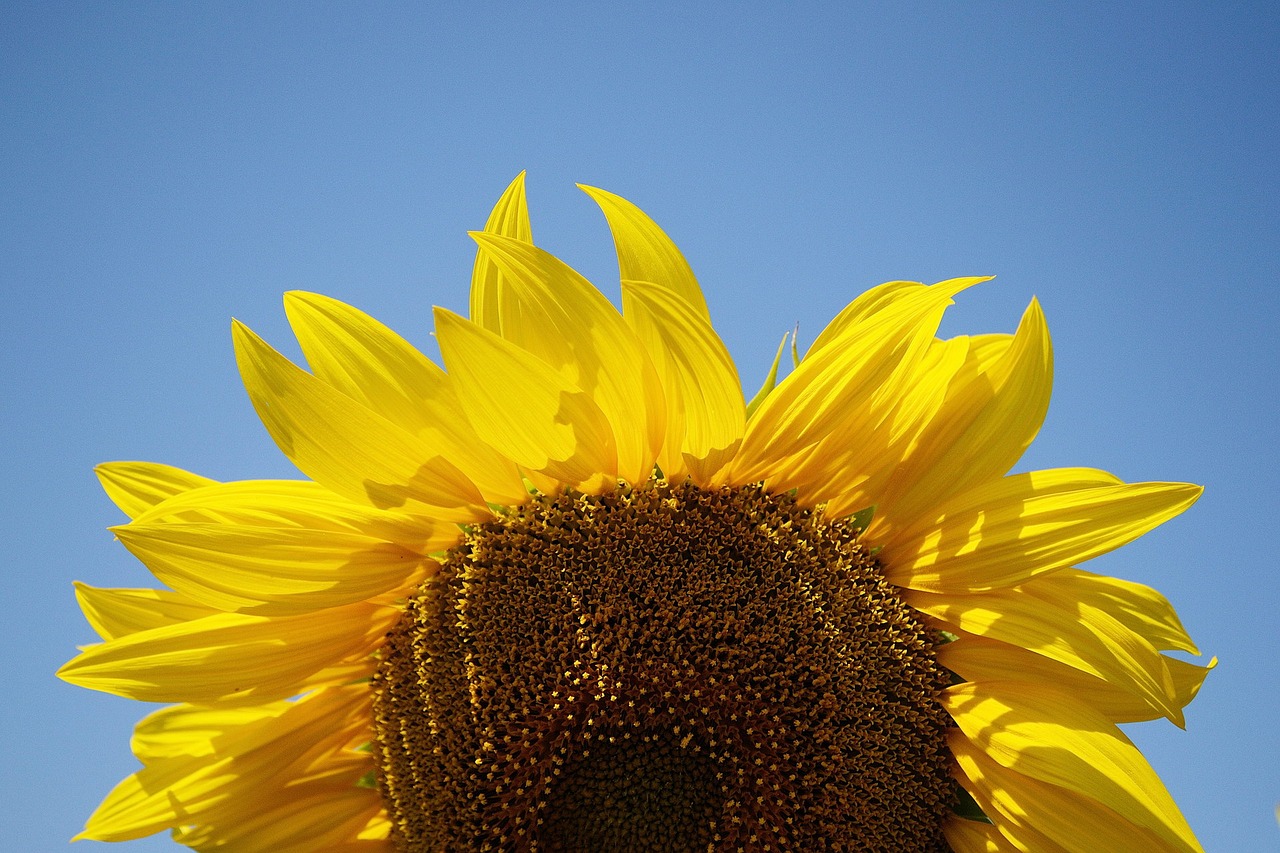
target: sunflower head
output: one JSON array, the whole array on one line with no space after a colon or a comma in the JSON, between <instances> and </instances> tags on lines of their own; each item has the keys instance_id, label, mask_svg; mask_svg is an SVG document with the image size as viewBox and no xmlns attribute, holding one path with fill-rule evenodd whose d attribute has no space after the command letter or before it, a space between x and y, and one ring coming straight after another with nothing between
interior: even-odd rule
<instances>
[{"instance_id":1,"label":"sunflower head","mask_svg":"<svg viewBox=\"0 0 1280 853\"><path fill-rule=\"evenodd\" d=\"M98 468L107 493L131 519L114 532L166 588L76 589L86 616L102 639L59 670L66 681L136 699L174 703L139 722L132 746L143 767L108 794L80 837L121 841L165 830L194 850L348 851L537 850L1197 851L1200 847L1161 783L1115 724L1165 717L1178 724L1208 670L1167 653L1198 653L1166 600L1150 588L1081 570L1077 564L1127 543L1190 506L1201 490L1181 483L1126 483L1092 468L1011 473L1046 412L1053 365L1043 314L1033 300L1015 333L939 339L936 329L950 300L984 279L886 283L858 297L829 324L780 383L777 364L749 404L690 266L662 230L629 201L590 187L614 235L623 285L621 313L573 269L533 244L521 175L502 196L477 241L469 317L436 310L442 369L367 314L317 294L289 293L285 307L311 370L301 371L240 323L232 333L249 396L271 435L307 480L219 482L164 465L114 462Z\"/></svg>"}]
</instances>

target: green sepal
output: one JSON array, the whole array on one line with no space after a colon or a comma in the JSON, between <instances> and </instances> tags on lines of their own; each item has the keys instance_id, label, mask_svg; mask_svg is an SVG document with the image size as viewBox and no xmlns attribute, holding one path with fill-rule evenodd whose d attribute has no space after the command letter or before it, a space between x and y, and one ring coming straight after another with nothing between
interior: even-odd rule
<instances>
[{"instance_id":1,"label":"green sepal","mask_svg":"<svg viewBox=\"0 0 1280 853\"><path fill-rule=\"evenodd\" d=\"M859 531L865 531L870 524L877 508L877 505L871 505L855 512L847 517L848 523Z\"/></svg>"},{"instance_id":2,"label":"green sepal","mask_svg":"<svg viewBox=\"0 0 1280 853\"><path fill-rule=\"evenodd\" d=\"M359 778L356 783L356 787L377 790L377 777L375 771L371 770Z\"/></svg>"},{"instance_id":3,"label":"green sepal","mask_svg":"<svg viewBox=\"0 0 1280 853\"><path fill-rule=\"evenodd\" d=\"M957 801L953 809L954 814L962 818L989 824L993 823L967 791L957 785L956 790Z\"/></svg>"},{"instance_id":4,"label":"green sepal","mask_svg":"<svg viewBox=\"0 0 1280 853\"><path fill-rule=\"evenodd\" d=\"M787 343L789 333L784 333L769 372L763 384L746 407L746 419L750 420L755 412L776 385L778 371L781 359Z\"/></svg>"}]
</instances>

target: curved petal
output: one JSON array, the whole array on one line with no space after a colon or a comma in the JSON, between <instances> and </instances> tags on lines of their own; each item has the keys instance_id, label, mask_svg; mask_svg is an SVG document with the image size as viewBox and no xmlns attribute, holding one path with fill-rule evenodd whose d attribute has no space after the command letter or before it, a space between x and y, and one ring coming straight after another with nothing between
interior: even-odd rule
<instances>
[{"instance_id":1,"label":"curved petal","mask_svg":"<svg viewBox=\"0 0 1280 853\"><path fill-rule=\"evenodd\" d=\"M220 741L246 731L260 721L277 717L292 705L288 700L282 700L253 706L229 708L183 704L167 706L146 716L136 724L130 746L135 756L145 765L168 759L183 757L193 758L218 755Z\"/></svg>"},{"instance_id":2,"label":"curved petal","mask_svg":"<svg viewBox=\"0 0 1280 853\"><path fill-rule=\"evenodd\" d=\"M109 588L97 588L75 581L75 593L85 618L102 639L111 640L139 632L201 618L218 613L217 609L198 602L182 594L165 590Z\"/></svg>"},{"instance_id":3,"label":"curved petal","mask_svg":"<svg viewBox=\"0 0 1280 853\"><path fill-rule=\"evenodd\" d=\"M1113 853L1182 853L1200 848L1186 844L1171 845L1151 831L1126 819L1089 796L1035 779L1012 770L993 760L960 733L954 731L948 740L961 772L960 781L988 815L997 821L1005 833L1023 842L1023 848L1038 853L1046 848L1046 842L1070 853L1096 853L1101 849Z\"/></svg>"},{"instance_id":4,"label":"curved petal","mask_svg":"<svg viewBox=\"0 0 1280 853\"><path fill-rule=\"evenodd\" d=\"M483 252L488 254L503 272L505 282L520 307L521 323L504 325L503 337L542 359L576 387L589 394L606 417L614 435L619 476L633 483L648 480L665 436L666 422L665 402L659 378L642 344L608 300L589 282L551 254L521 241L484 233L472 233Z\"/></svg>"},{"instance_id":5,"label":"curved petal","mask_svg":"<svg viewBox=\"0 0 1280 853\"><path fill-rule=\"evenodd\" d=\"M233 327L236 356L247 391L259 416L280 448L305 475L345 497L383 509L400 508L434 518L469 522L487 516L482 497L473 484L444 456L444 449L428 445L315 377L298 368L237 321Z\"/></svg>"},{"instance_id":6,"label":"curved petal","mask_svg":"<svg viewBox=\"0 0 1280 853\"><path fill-rule=\"evenodd\" d=\"M136 524L204 523L358 533L373 538L395 543L420 554L451 547L457 540L460 532L456 524L399 512L378 510L366 504L352 502L312 481L272 480L250 480L215 484L190 490L161 502L133 519Z\"/></svg>"},{"instance_id":7,"label":"curved petal","mask_svg":"<svg viewBox=\"0 0 1280 853\"><path fill-rule=\"evenodd\" d=\"M622 289L626 318L645 346L659 374L667 405L666 439L658 464L667 477L676 478L687 472L697 484L707 485L738 448L745 426L745 410L740 381L728 351L710 324L673 290L647 282L623 280Z\"/></svg>"},{"instance_id":8,"label":"curved petal","mask_svg":"<svg viewBox=\"0 0 1280 853\"><path fill-rule=\"evenodd\" d=\"M702 291L684 256L663 230L635 205L621 197L600 189L579 184L579 188L589 195L600 207L606 218L614 239L622 280L646 281L671 291L686 302L694 312L709 324L710 317Z\"/></svg>"},{"instance_id":9,"label":"curved petal","mask_svg":"<svg viewBox=\"0 0 1280 853\"><path fill-rule=\"evenodd\" d=\"M446 373L397 334L364 313L337 300L316 294L294 291L285 295L286 313L315 376L435 448L441 448L443 454L475 483L488 502L504 504L520 503L527 495L514 464L477 438L463 415Z\"/></svg>"},{"instance_id":10,"label":"curved petal","mask_svg":"<svg viewBox=\"0 0 1280 853\"><path fill-rule=\"evenodd\" d=\"M1107 473L1091 469L1054 469L1010 476L979 486L955 497L883 545L881 556L889 580L897 585L923 591L959 593L978 592L1021 583L1033 577L1086 560L1122 546L1187 509L1203 491L1199 486L1176 483L1121 483Z\"/></svg>"},{"instance_id":11,"label":"curved petal","mask_svg":"<svg viewBox=\"0 0 1280 853\"><path fill-rule=\"evenodd\" d=\"M927 287L924 283L911 281L889 281L871 288L854 299L831 320L810 346L804 358L810 357L842 336L849 328L862 322L872 315L891 306L894 302L914 292Z\"/></svg>"},{"instance_id":12,"label":"curved petal","mask_svg":"<svg viewBox=\"0 0 1280 853\"><path fill-rule=\"evenodd\" d=\"M994 825L952 816L943 823L943 831L953 853L1028 853L1013 845Z\"/></svg>"},{"instance_id":13,"label":"curved petal","mask_svg":"<svg viewBox=\"0 0 1280 853\"><path fill-rule=\"evenodd\" d=\"M503 334L504 318L518 318L519 313L512 301L512 294L504 283L503 273L493 260L478 249L473 269L470 294L470 319L480 327L499 335ZM505 190L493 209L484 228L485 232L515 239L529 244L533 243L525 193L525 172L521 171Z\"/></svg>"},{"instance_id":14,"label":"curved petal","mask_svg":"<svg viewBox=\"0 0 1280 853\"><path fill-rule=\"evenodd\" d=\"M244 703L268 701L294 695L315 684L313 677L330 666L374 650L400 614L396 608L360 603L297 616L275 617L225 613L133 633L87 649L58 670L58 676L69 683L142 701L209 703L213 702Z\"/></svg>"},{"instance_id":15,"label":"curved petal","mask_svg":"<svg viewBox=\"0 0 1280 853\"><path fill-rule=\"evenodd\" d=\"M94 470L109 498L130 518L135 517L161 501L188 490L212 484L216 481L172 466L146 462L121 461L98 464Z\"/></svg>"},{"instance_id":16,"label":"curved petal","mask_svg":"<svg viewBox=\"0 0 1280 853\"><path fill-rule=\"evenodd\" d=\"M462 407L480 437L523 467L552 477L564 484L594 492L618 472L614 440L608 421L590 396L546 364L498 336L446 310L436 308L436 331L446 366L454 380Z\"/></svg>"},{"instance_id":17,"label":"curved petal","mask_svg":"<svg viewBox=\"0 0 1280 853\"><path fill-rule=\"evenodd\" d=\"M1029 777L1068 790L1106 806L1130 822L1153 833L1175 851L1201 851L1194 835L1153 770L1124 734L1097 711L1067 695L1048 687L1020 681L954 685L943 692L942 702L965 737L997 763Z\"/></svg>"},{"instance_id":18,"label":"curved petal","mask_svg":"<svg viewBox=\"0 0 1280 853\"><path fill-rule=\"evenodd\" d=\"M785 489L842 475L851 481L895 466L896 462L873 453L859 455L818 453L810 456L812 467L778 466L777 461L827 440L854 451L884 426L902 399L917 363L929 349L942 314L955 294L978 281L965 279L908 291L908 295L843 330L838 338L810 355L763 401L747 425L742 448L730 469L731 481L741 483L767 479L776 488ZM882 441L897 439L897 432ZM824 501L828 494L813 498Z\"/></svg>"},{"instance_id":19,"label":"curved petal","mask_svg":"<svg viewBox=\"0 0 1280 853\"><path fill-rule=\"evenodd\" d=\"M872 537L887 538L894 527L908 526L917 518L955 494L1006 474L1021 457L1040 429L1050 400L1053 371L1052 351L1047 328L1039 303L1033 299L1009 345L999 345L999 358L986 363L993 350L973 340L966 364L946 385L939 407L930 412L896 474L884 484Z\"/></svg>"},{"instance_id":20,"label":"curved petal","mask_svg":"<svg viewBox=\"0 0 1280 853\"><path fill-rule=\"evenodd\" d=\"M1134 693L1177 725L1185 725L1176 691L1164 657L1142 637L1128 629L1103 610L1077 602L1049 602L1017 587L970 595L924 593L907 590L903 600L916 609L968 633L997 639L1035 652Z\"/></svg>"},{"instance_id":21,"label":"curved petal","mask_svg":"<svg viewBox=\"0 0 1280 853\"><path fill-rule=\"evenodd\" d=\"M377 791L348 784L304 783L292 784L285 798L264 798L261 804L215 826L200 826L179 829L173 840L198 850L234 851L238 853L305 853L345 851L368 853L393 850L388 840L359 839L358 835L383 808Z\"/></svg>"},{"instance_id":22,"label":"curved petal","mask_svg":"<svg viewBox=\"0 0 1280 853\"><path fill-rule=\"evenodd\" d=\"M113 841L129 840L230 812L247 816L259 810L273 781L301 777L318 758L341 747L350 733L367 724L367 688L320 691L296 702L276 704L276 713L227 730L209 739L210 754L191 755L180 752L155 760L116 786L90 818L79 838Z\"/></svg>"},{"instance_id":23,"label":"curved petal","mask_svg":"<svg viewBox=\"0 0 1280 853\"><path fill-rule=\"evenodd\" d=\"M199 523L140 524L136 522L113 529L121 542L165 584L199 602L224 610L269 615L294 615L358 602L409 584L423 570L424 556L397 545L352 532L301 528Z\"/></svg>"},{"instance_id":24,"label":"curved petal","mask_svg":"<svg viewBox=\"0 0 1280 853\"><path fill-rule=\"evenodd\" d=\"M1099 711L1113 722L1122 723L1152 720L1165 715L1164 711L1132 690L1020 646L983 636L962 634L958 639L937 649L937 661L966 681L1026 681L1054 685ZM1162 655L1164 667L1172 680L1174 708L1185 708L1197 694L1206 676L1216 665L1216 658L1204 667Z\"/></svg>"},{"instance_id":25,"label":"curved petal","mask_svg":"<svg viewBox=\"0 0 1280 853\"><path fill-rule=\"evenodd\" d=\"M1066 568L1029 583L1026 588L1045 600L1059 603L1077 601L1105 610L1131 630L1146 638L1158 649L1183 651L1199 656L1200 651L1187 633L1173 607L1163 595L1147 586L1118 578L1091 573L1075 568Z\"/></svg>"}]
</instances>

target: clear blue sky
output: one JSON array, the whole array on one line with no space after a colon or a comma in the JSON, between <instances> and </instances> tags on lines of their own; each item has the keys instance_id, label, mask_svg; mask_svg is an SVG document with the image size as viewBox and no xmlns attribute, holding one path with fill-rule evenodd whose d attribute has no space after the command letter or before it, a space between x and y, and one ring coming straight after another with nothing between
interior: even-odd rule
<instances>
[{"instance_id":1,"label":"clear blue sky","mask_svg":"<svg viewBox=\"0 0 1280 853\"><path fill-rule=\"evenodd\" d=\"M886 279L998 274L954 309L947 332L1011 331L1032 294L1041 299L1054 335L1059 375L1047 425L1024 466L1097 465L1127 478L1202 482L1208 493L1185 517L1089 567L1154 585L1171 597L1200 646L1222 662L1188 712L1186 733L1156 722L1131 729L1211 852L1280 848L1273 808L1280 797L1276 550L1277 331L1280 6L1270 3L635 4L633 11L605 11L602 4L0 3L0 284L3 288L3 468L8 606L0 622L7 664L0 728L9 744L0 849L59 852L109 787L135 768L126 741L144 706L58 683L52 671L92 636L75 608L70 581L138 587L149 577L104 528L121 520L90 472L98 461L140 458L177 464L220 479L297 476L261 427L237 380L228 331L233 314L291 354L280 294L295 287L328 293L364 308L428 350L431 305L465 309L473 246L466 236L517 171L528 169L535 238L614 294L617 272L604 220L573 182L592 183L629 197L650 212L686 251L747 385L758 383L781 333L797 324L805 342L855 293ZM164 837L120 849L174 850Z\"/></svg>"}]
</instances>

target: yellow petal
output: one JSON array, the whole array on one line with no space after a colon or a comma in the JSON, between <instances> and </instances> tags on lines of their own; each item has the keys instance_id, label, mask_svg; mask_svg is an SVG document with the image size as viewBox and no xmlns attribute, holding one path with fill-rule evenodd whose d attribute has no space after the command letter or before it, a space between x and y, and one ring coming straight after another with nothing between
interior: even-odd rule
<instances>
[{"instance_id":1,"label":"yellow petal","mask_svg":"<svg viewBox=\"0 0 1280 853\"><path fill-rule=\"evenodd\" d=\"M518 321L519 313L505 284L503 273L491 257L478 250L473 270L470 295L470 319L480 327L499 335L504 334L504 317L508 323ZM509 185L493 209L484 229L486 233L496 234L532 244L532 238L525 191L525 174L523 170Z\"/></svg>"},{"instance_id":2,"label":"yellow petal","mask_svg":"<svg viewBox=\"0 0 1280 853\"><path fill-rule=\"evenodd\" d=\"M935 592L977 592L1020 583L1032 577L1080 562L1118 548L1187 509L1203 491L1199 486L1176 483L1121 483L1107 473L1090 469L1056 469L1009 476L977 487L954 497L885 544L881 555L888 579L899 586Z\"/></svg>"},{"instance_id":3,"label":"yellow petal","mask_svg":"<svg viewBox=\"0 0 1280 853\"><path fill-rule=\"evenodd\" d=\"M292 705L284 700L261 705L227 708L181 704L165 707L148 715L136 724L130 746L135 756L144 764L177 757L197 757L217 755L219 743L228 737L234 737L260 721L277 717Z\"/></svg>"},{"instance_id":4,"label":"yellow petal","mask_svg":"<svg viewBox=\"0 0 1280 853\"><path fill-rule=\"evenodd\" d=\"M1075 568L1067 568L1035 581L1034 588L1036 594L1048 600L1066 601L1077 600L1105 610L1132 630L1148 639L1157 649L1185 651L1195 655L1201 654L1183 626L1173 607L1165 597L1150 587L1117 578L1091 573Z\"/></svg>"},{"instance_id":5,"label":"yellow petal","mask_svg":"<svg viewBox=\"0 0 1280 853\"><path fill-rule=\"evenodd\" d=\"M297 694L315 683L315 676L327 667L367 654L377 647L400 613L395 608L359 603L298 616L272 617L225 613L129 634L85 650L58 670L59 678L80 686L144 701L208 703L222 701L238 704L269 701Z\"/></svg>"},{"instance_id":6,"label":"yellow petal","mask_svg":"<svg viewBox=\"0 0 1280 853\"><path fill-rule=\"evenodd\" d=\"M857 440L850 439L853 428L834 430L820 445L808 470L813 472L808 480L795 484L803 489L821 495L827 503L826 513L837 518L870 505L877 505L876 518L881 517L880 503L893 494L894 486L905 478L904 472L920 436L936 419L953 377L964 367L969 343L966 338L944 341L932 340L903 384L899 398L892 405L892 412L874 429L862 429Z\"/></svg>"},{"instance_id":7,"label":"yellow petal","mask_svg":"<svg viewBox=\"0 0 1280 853\"><path fill-rule=\"evenodd\" d=\"M177 831L173 840L200 850L233 851L237 853L305 853L346 851L364 853L392 850L388 841L359 840L357 835L383 807L377 791L350 785L304 784L289 787L286 799L265 799L255 808L245 810L236 820L228 820L215 827L201 826Z\"/></svg>"},{"instance_id":8,"label":"yellow petal","mask_svg":"<svg viewBox=\"0 0 1280 853\"><path fill-rule=\"evenodd\" d=\"M472 233L483 253L488 254L502 271L505 284L520 307L521 323L504 323L503 337L543 360L575 386L590 395L610 423L615 440L619 476L632 482L647 481L665 435L665 403L659 378L642 344L608 300L589 282L551 254L519 240L483 233Z\"/></svg>"},{"instance_id":9,"label":"yellow petal","mask_svg":"<svg viewBox=\"0 0 1280 853\"><path fill-rule=\"evenodd\" d=\"M904 592L904 600L916 609L969 633L1000 640L1035 652L1134 693L1153 708L1181 727L1184 723L1172 678L1164 659L1151 644L1100 609L1075 601L1049 602L1020 587L970 595L923 593L909 590Z\"/></svg>"},{"instance_id":10,"label":"yellow petal","mask_svg":"<svg viewBox=\"0 0 1280 853\"><path fill-rule=\"evenodd\" d=\"M382 509L399 508L435 518L464 522L484 517L483 499L472 483L438 449L411 435L320 380L295 366L237 321L233 328L237 359L247 391L264 424L283 452L310 478L351 500L365 502Z\"/></svg>"},{"instance_id":11,"label":"yellow petal","mask_svg":"<svg viewBox=\"0 0 1280 853\"><path fill-rule=\"evenodd\" d=\"M523 467L547 475L567 485L593 491L605 484L603 478L618 474L612 429L593 399L545 363L498 336L446 310L436 308L436 330L446 366L454 380L463 409L480 437Z\"/></svg>"},{"instance_id":12,"label":"yellow petal","mask_svg":"<svg viewBox=\"0 0 1280 853\"><path fill-rule=\"evenodd\" d=\"M728 351L710 324L673 290L646 282L623 280L622 289L626 318L645 346L659 374L667 404L667 431L659 466L668 478L677 478L688 471L697 484L706 485L731 457L741 440L745 424L744 401L738 376Z\"/></svg>"},{"instance_id":13,"label":"yellow petal","mask_svg":"<svg viewBox=\"0 0 1280 853\"><path fill-rule=\"evenodd\" d=\"M1176 851L1200 851L1199 844L1158 777L1123 733L1097 711L1050 687L1022 682L960 684L943 691L942 702L965 736L995 762L1032 778L1095 800L1129 821L1151 832Z\"/></svg>"},{"instance_id":14,"label":"yellow petal","mask_svg":"<svg viewBox=\"0 0 1280 853\"><path fill-rule=\"evenodd\" d=\"M286 313L315 376L434 447L441 448L444 455L474 482L489 503L509 504L521 502L527 495L514 464L479 440L465 419L445 373L409 343L373 318L339 301L321 295L295 291L285 295Z\"/></svg>"},{"instance_id":15,"label":"yellow petal","mask_svg":"<svg viewBox=\"0 0 1280 853\"><path fill-rule=\"evenodd\" d=\"M171 466L145 462L110 462L99 464L94 470L108 496L128 517L135 517L161 501L190 489L211 484L217 481Z\"/></svg>"},{"instance_id":16,"label":"yellow petal","mask_svg":"<svg viewBox=\"0 0 1280 853\"><path fill-rule=\"evenodd\" d=\"M891 306L901 298L927 286L921 282L905 281L890 281L874 287L861 294L846 306L836 317L832 319L814 341L807 351L805 358L809 358L844 334L849 328L863 321L872 315Z\"/></svg>"},{"instance_id":17,"label":"yellow petal","mask_svg":"<svg viewBox=\"0 0 1280 853\"><path fill-rule=\"evenodd\" d=\"M1028 681L1054 685L1099 711L1114 722L1122 723L1152 720L1164 715L1163 711L1131 690L1019 646L986 637L963 635L958 639L937 649L937 661L966 681ZM1184 709L1197 694L1208 672L1216 666L1216 659L1203 667L1166 656L1162 656L1173 685L1173 705Z\"/></svg>"},{"instance_id":18,"label":"yellow petal","mask_svg":"<svg viewBox=\"0 0 1280 853\"><path fill-rule=\"evenodd\" d=\"M199 602L224 610L269 615L294 615L366 600L395 588L405 587L424 565L424 557L403 547L352 532L299 528L197 523L133 524L113 528L120 541L165 584Z\"/></svg>"},{"instance_id":19,"label":"yellow petal","mask_svg":"<svg viewBox=\"0 0 1280 853\"><path fill-rule=\"evenodd\" d=\"M86 619L97 634L106 641L143 631L213 615L217 610L178 593L165 590L141 589L96 588L78 581L75 584L75 594Z\"/></svg>"},{"instance_id":20,"label":"yellow petal","mask_svg":"<svg viewBox=\"0 0 1280 853\"><path fill-rule=\"evenodd\" d=\"M1053 371L1052 352L1047 326L1038 303L1033 299L1011 341L971 340L966 363L946 385L941 405L928 412L920 432L895 475L884 484L872 537L886 538L894 527L909 526L912 520L957 493L1006 474L1030 444L1040 428L1049 403ZM1000 357L988 361L997 351Z\"/></svg>"},{"instance_id":21,"label":"yellow petal","mask_svg":"<svg viewBox=\"0 0 1280 853\"><path fill-rule=\"evenodd\" d=\"M455 524L400 512L379 510L366 504L350 501L314 482L283 480L251 480L215 484L190 490L161 502L135 518L135 524L199 523L204 522L236 526L285 527L353 533L396 543L421 554L450 547L457 541L460 532Z\"/></svg>"},{"instance_id":22,"label":"yellow petal","mask_svg":"<svg viewBox=\"0 0 1280 853\"><path fill-rule=\"evenodd\" d=\"M953 853L1020 853L1020 849L1007 840L994 825L957 817L949 817L943 824L943 831Z\"/></svg>"},{"instance_id":23,"label":"yellow petal","mask_svg":"<svg viewBox=\"0 0 1280 853\"><path fill-rule=\"evenodd\" d=\"M579 188L589 195L601 208L612 232L619 261L620 278L624 280L647 281L673 292L687 303L698 316L710 323L710 317L702 291L689 265L680 251L662 229L637 207L625 199L603 190L579 184Z\"/></svg>"},{"instance_id":24,"label":"yellow petal","mask_svg":"<svg viewBox=\"0 0 1280 853\"><path fill-rule=\"evenodd\" d=\"M901 399L916 364L928 350L942 314L954 294L979 280L958 280L916 290L844 330L835 341L811 354L764 400L747 425L742 448L730 469L734 483L768 479L777 488L789 488L825 478L837 467L851 479L869 473L857 468L850 470L848 458L836 460L821 452L810 457L812 467L779 466L778 461L828 439L856 448L883 426ZM893 459L869 458L865 464L876 471L893 468Z\"/></svg>"},{"instance_id":25,"label":"yellow petal","mask_svg":"<svg viewBox=\"0 0 1280 853\"><path fill-rule=\"evenodd\" d=\"M1045 841L1070 853L1173 853L1200 849L1185 843L1171 845L1149 830L1131 822L1089 796L1026 776L992 760L960 733L953 732L949 741L962 773L961 782L988 815L1013 837L1031 841L1024 848L1038 852L1045 848Z\"/></svg>"},{"instance_id":26,"label":"yellow petal","mask_svg":"<svg viewBox=\"0 0 1280 853\"><path fill-rule=\"evenodd\" d=\"M229 812L248 816L259 811L272 781L288 781L304 773L319 757L343 745L334 739L367 720L367 687L323 691L296 702L276 705L277 713L225 731L211 739L213 753L205 755L178 754L157 759L116 786L90 818L79 838L113 841L129 840Z\"/></svg>"}]
</instances>

